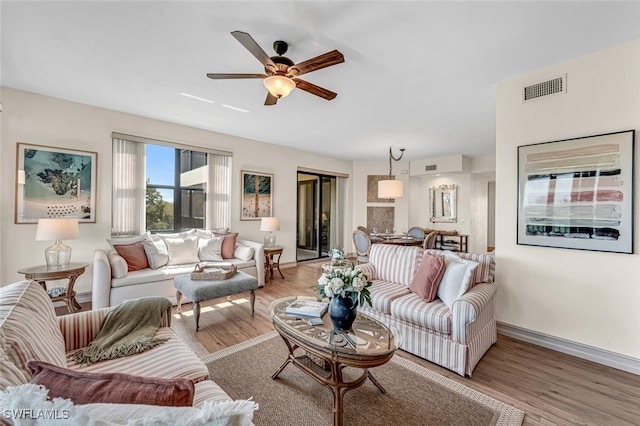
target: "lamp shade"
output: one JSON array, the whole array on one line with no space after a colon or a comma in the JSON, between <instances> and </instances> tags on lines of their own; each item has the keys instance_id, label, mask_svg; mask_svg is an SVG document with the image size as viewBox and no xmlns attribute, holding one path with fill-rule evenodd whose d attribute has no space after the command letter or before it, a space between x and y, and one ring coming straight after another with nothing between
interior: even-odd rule
<instances>
[{"instance_id":1,"label":"lamp shade","mask_svg":"<svg viewBox=\"0 0 640 426\"><path fill-rule=\"evenodd\" d=\"M403 182L399 180L394 180L390 179L388 180L382 180L378 181L378 198L403 198Z\"/></svg>"},{"instance_id":2,"label":"lamp shade","mask_svg":"<svg viewBox=\"0 0 640 426\"><path fill-rule=\"evenodd\" d=\"M79 237L78 218L44 218L38 220L38 224L36 234L36 241L46 241L63 240L76 239Z\"/></svg>"},{"instance_id":3,"label":"lamp shade","mask_svg":"<svg viewBox=\"0 0 640 426\"><path fill-rule=\"evenodd\" d=\"M261 220L261 225L260 230L263 231L276 231L280 230L279 218L277 217L263 217Z\"/></svg>"},{"instance_id":4,"label":"lamp shade","mask_svg":"<svg viewBox=\"0 0 640 426\"><path fill-rule=\"evenodd\" d=\"M281 75L275 75L267 77L262 82L272 95L278 98L286 97L296 86L295 82L289 78Z\"/></svg>"}]
</instances>

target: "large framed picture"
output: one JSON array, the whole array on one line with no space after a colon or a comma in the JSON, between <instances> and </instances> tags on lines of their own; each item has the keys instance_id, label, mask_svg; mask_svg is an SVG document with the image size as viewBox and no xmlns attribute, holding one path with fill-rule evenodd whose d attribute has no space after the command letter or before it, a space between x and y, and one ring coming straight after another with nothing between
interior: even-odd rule
<instances>
[{"instance_id":1,"label":"large framed picture","mask_svg":"<svg viewBox=\"0 0 640 426\"><path fill-rule=\"evenodd\" d=\"M269 217L273 216L272 212L273 200L273 175L249 171L241 171L242 194L241 201L241 220L259 220L263 217Z\"/></svg>"},{"instance_id":2,"label":"large framed picture","mask_svg":"<svg viewBox=\"0 0 640 426\"><path fill-rule=\"evenodd\" d=\"M96 222L96 187L97 153L63 148L17 143L15 218L15 223L19 224L30 223L37 223L39 218L58 218L63 217L76 218L81 222Z\"/></svg>"},{"instance_id":3,"label":"large framed picture","mask_svg":"<svg viewBox=\"0 0 640 426\"><path fill-rule=\"evenodd\" d=\"M635 130L522 146L518 147L518 211L517 244L622 253L633 253L634 215L634 186Z\"/></svg>"}]
</instances>

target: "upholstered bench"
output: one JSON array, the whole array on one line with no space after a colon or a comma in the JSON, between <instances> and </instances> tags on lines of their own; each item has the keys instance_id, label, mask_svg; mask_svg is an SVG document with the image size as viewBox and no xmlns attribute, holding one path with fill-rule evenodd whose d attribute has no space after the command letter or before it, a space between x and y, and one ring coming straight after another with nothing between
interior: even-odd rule
<instances>
[{"instance_id":1,"label":"upholstered bench","mask_svg":"<svg viewBox=\"0 0 640 426\"><path fill-rule=\"evenodd\" d=\"M190 274L185 274L177 275L174 279L174 285L176 289L177 311L181 313L181 306L183 294L194 303L193 309L195 321L195 329L197 333L199 328L200 302L231 295L250 291L250 303L251 315L254 315L255 294L254 290L258 288L258 280L254 277L246 273L238 271L232 277L222 280L192 280Z\"/></svg>"}]
</instances>

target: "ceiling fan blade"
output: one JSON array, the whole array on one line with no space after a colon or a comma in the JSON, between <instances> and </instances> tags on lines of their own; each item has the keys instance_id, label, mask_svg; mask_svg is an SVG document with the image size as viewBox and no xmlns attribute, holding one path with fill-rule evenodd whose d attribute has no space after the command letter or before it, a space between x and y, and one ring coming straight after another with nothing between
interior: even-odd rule
<instances>
[{"instance_id":1,"label":"ceiling fan blade","mask_svg":"<svg viewBox=\"0 0 640 426\"><path fill-rule=\"evenodd\" d=\"M239 74L217 73L208 73L206 77L213 79L240 79L261 78L265 78L268 76L265 74Z\"/></svg>"},{"instance_id":2,"label":"ceiling fan blade","mask_svg":"<svg viewBox=\"0 0 640 426\"><path fill-rule=\"evenodd\" d=\"M268 106L275 105L277 102L278 98L270 93L271 92L267 92L267 96L264 105Z\"/></svg>"},{"instance_id":3,"label":"ceiling fan blade","mask_svg":"<svg viewBox=\"0 0 640 426\"><path fill-rule=\"evenodd\" d=\"M327 100L333 100L337 95L337 93L331 91L308 82L294 77L293 81L295 81L298 88L307 92L323 98Z\"/></svg>"},{"instance_id":4,"label":"ceiling fan blade","mask_svg":"<svg viewBox=\"0 0 640 426\"><path fill-rule=\"evenodd\" d=\"M230 33L248 50L267 68L274 71L276 70L276 65L267 54L248 33L243 32L239 31L234 31Z\"/></svg>"},{"instance_id":5,"label":"ceiling fan blade","mask_svg":"<svg viewBox=\"0 0 640 426\"><path fill-rule=\"evenodd\" d=\"M288 74L293 76L297 76L314 71L331 66L344 62L344 56L337 49L332 51L318 56L289 67Z\"/></svg>"}]
</instances>

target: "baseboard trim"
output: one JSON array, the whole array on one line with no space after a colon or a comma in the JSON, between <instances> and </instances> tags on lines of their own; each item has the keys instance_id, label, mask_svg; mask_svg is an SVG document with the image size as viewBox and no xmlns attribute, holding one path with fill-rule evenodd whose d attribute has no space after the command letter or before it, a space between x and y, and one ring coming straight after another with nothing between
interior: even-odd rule
<instances>
[{"instance_id":1,"label":"baseboard trim","mask_svg":"<svg viewBox=\"0 0 640 426\"><path fill-rule=\"evenodd\" d=\"M504 323L498 322L497 327L500 334L519 340L591 361L638 375L640 375L640 359L635 358L560 338Z\"/></svg>"}]
</instances>

